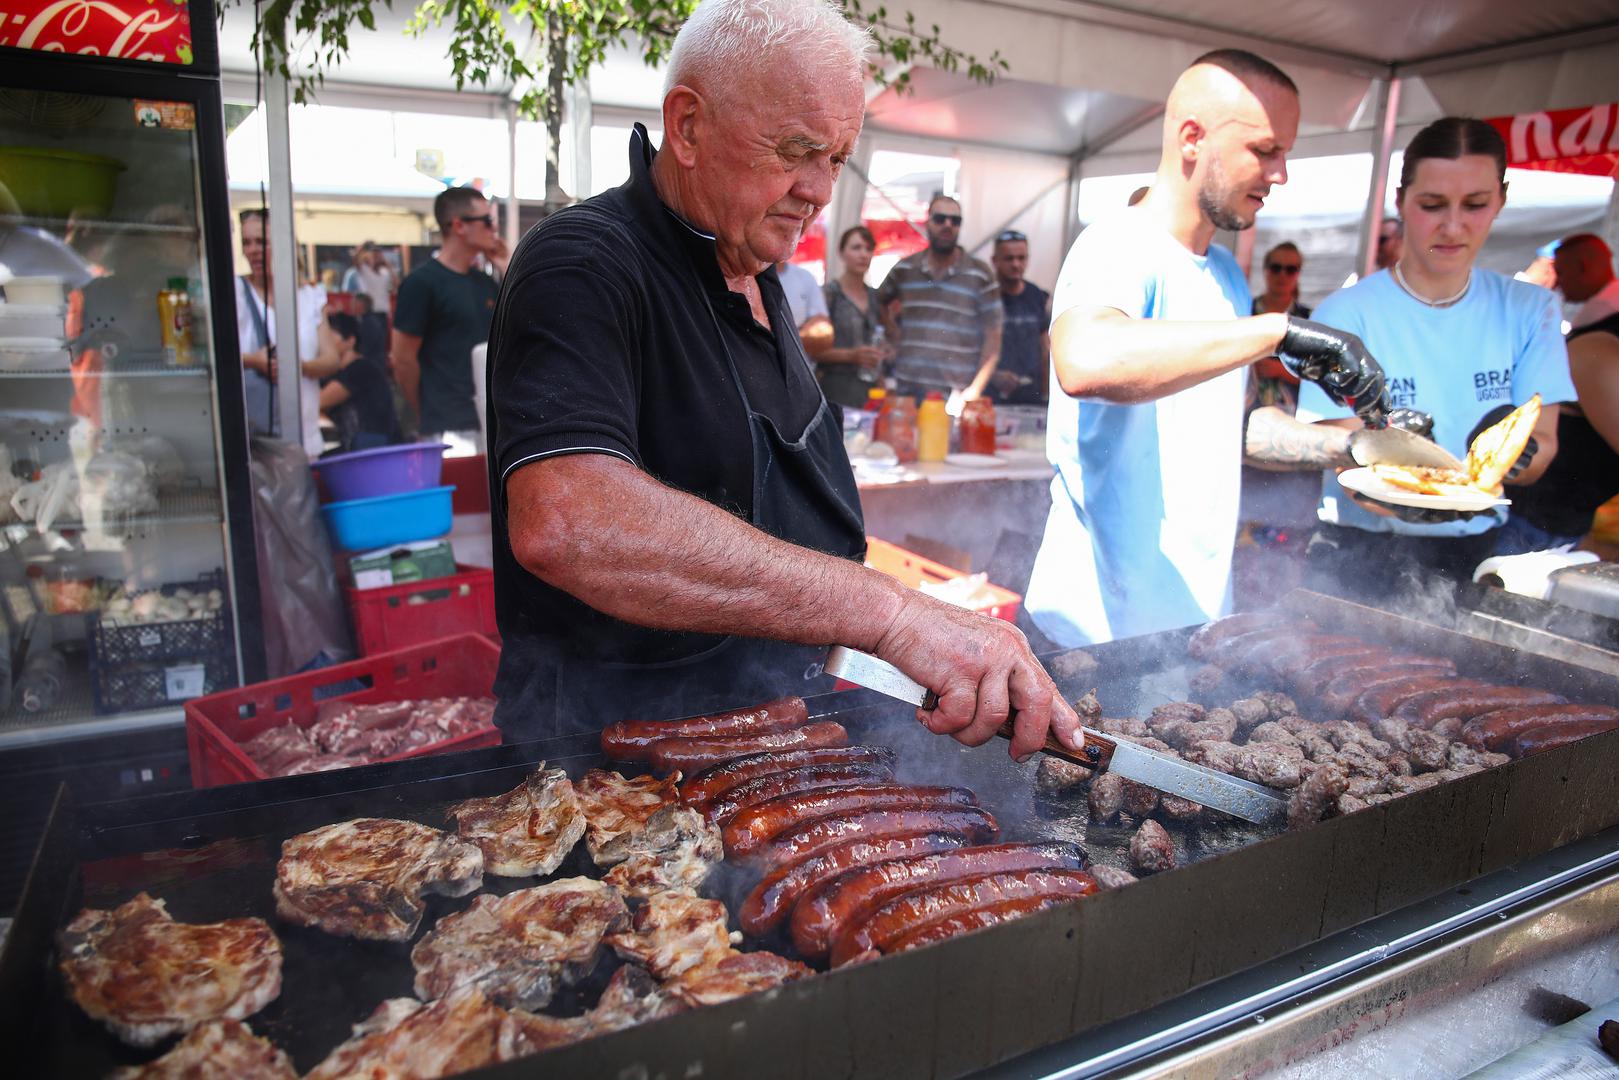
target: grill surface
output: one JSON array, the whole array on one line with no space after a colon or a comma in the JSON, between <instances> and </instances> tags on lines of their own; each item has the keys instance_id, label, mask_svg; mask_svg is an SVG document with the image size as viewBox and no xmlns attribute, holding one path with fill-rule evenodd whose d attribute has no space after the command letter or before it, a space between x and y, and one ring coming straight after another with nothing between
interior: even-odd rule
<instances>
[{"instance_id":1,"label":"grill surface","mask_svg":"<svg viewBox=\"0 0 1619 1080\"><path fill-rule=\"evenodd\" d=\"M1017 923L555 1051L544 1062L555 1075L614 1075L634 1066L654 1075L953 1076L990 1065L1139 1010L1524 858L1619 823L1619 731L1283 836L1245 825L1175 830L1177 845L1191 865ZM283 995L250 1022L309 1069L383 999L410 994L408 947L355 942L275 922L269 888L281 839L314 826L364 815L405 817L440 826L447 802L509 790L542 757L575 775L602 763L592 738L567 738L334 773L80 808L61 803L44 840L0 972L0 1025L39 1075L91 1076L135 1058L67 1001L54 967L52 934L81 907L115 905L145 887L181 919L202 921L254 913L272 920L287 952ZM1009 839L1054 836L1079 840L1098 862L1121 865L1129 830L1089 828L1082 799L1043 803L1032 795L1033 762L1018 767L999 740L972 750L927 734L903 707L864 691L812 701L812 712L838 715L856 735L896 747L902 780L966 784L1001 818ZM1587 700L1619 700L1619 680L1312 594L1288 599L1325 624L1452 656L1464 672L1521 680ZM1087 649L1096 664L1072 655L1049 659L1071 697L1097 686L1107 715L1138 715L1186 693L1185 630ZM706 891L733 901L744 882L723 866ZM563 1012L587 1004L611 968L605 964L582 994L553 1006ZM424 926L471 902L433 897ZM486 878L485 891L503 893L532 881ZM516 1062L478 1075L517 1076L534 1066ZM582 850L557 872L564 876L583 869Z\"/></svg>"}]
</instances>

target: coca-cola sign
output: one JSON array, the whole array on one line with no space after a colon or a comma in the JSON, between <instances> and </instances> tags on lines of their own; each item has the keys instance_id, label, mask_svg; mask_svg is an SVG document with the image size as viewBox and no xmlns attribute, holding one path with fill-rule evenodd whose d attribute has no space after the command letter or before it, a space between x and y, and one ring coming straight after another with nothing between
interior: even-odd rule
<instances>
[{"instance_id":1,"label":"coca-cola sign","mask_svg":"<svg viewBox=\"0 0 1619 1080\"><path fill-rule=\"evenodd\" d=\"M37 51L184 65L193 64L190 7L184 0L0 0L0 45Z\"/></svg>"}]
</instances>

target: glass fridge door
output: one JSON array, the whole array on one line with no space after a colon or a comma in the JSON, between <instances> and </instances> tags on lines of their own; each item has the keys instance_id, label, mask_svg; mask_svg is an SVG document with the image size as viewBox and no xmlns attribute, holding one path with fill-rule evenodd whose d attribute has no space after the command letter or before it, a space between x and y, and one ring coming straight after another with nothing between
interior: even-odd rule
<instances>
[{"instance_id":1,"label":"glass fridge door","mask_svg":"<svg viewBox=\"0 0 1619 1080\"><path fill-rule=\"evenodd\" d=\"M235 328L210 326L211 301L202 226L198 119L195 103L48 91L11 84L0 72L0 435L0 739L118 716L118 727L172 721L186 698L237 685L240 673L223 492L213 333Z\"/></svg>"}]
</instances>

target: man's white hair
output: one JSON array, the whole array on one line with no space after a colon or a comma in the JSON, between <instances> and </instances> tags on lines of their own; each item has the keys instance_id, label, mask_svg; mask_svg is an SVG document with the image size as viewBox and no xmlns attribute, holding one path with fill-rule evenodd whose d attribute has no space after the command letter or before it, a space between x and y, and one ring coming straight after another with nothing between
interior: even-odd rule
<instances>
[{"instance_id":1,"label":"man's white hair","mask_svg":"<svg viewBox=\"0 0 1619 1080\"><path fill-rule=\"evenodd\" d=\"M833 0L703 0L680 30L672 47L664 88L665 94L675 86L706 82L711 89L735 79L736 73L761 64L779 68L783 53L835 63L846 56L850 69L862 76L874 42L869 30L851 23Z\"/></svg>"}]
</instances>

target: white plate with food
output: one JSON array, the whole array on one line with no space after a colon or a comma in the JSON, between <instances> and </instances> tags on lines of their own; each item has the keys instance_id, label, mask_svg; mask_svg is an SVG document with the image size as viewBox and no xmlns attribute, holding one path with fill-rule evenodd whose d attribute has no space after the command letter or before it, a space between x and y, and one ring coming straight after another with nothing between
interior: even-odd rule
<instances>
[{"instance_id":1,"label":"white plate with food","mask_svg":"<svg viewBox=\"0 0 1619 1080\"><path fill-rule=\"evenodd\" d=\"M1447 476L1430 475L1449 471L1416 467L1372 466L1352 468L1338 475L1338 482L1346 489L1382 503L1424 509L1475 512L1511 504L1509 500L1464 482L1455 482ZM1388 474L1395 470L1411 476L1411 483L1403 484L1391 480Z\"/></svg>"}]
</instances>

